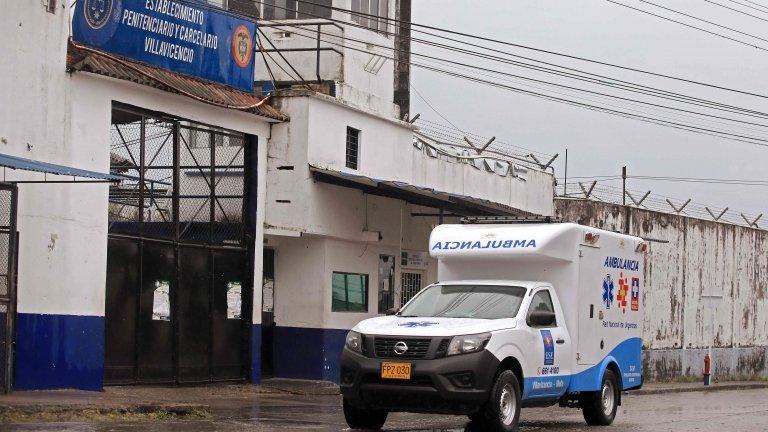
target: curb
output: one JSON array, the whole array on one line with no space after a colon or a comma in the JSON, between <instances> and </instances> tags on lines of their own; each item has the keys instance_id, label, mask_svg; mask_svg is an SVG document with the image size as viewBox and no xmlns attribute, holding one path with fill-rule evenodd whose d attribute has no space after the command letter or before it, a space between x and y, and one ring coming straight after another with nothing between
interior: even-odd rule
<instances>
[{"instance_id":1,"label":"curb","mask_svg":"<svg viewBox=\"0 0 768 432\"><path fill-rule=\"evenodd\" d=\"M678 387L672 387L643 389L625 392L622 394L629 395L651 395L675 393L706 392L730 391L737 390L763 389L768 388L768 382L745 382L743 383L737 383L721 384L710 386L704 386L696 387L692 386Z\"/></svg>"}]
</instances>

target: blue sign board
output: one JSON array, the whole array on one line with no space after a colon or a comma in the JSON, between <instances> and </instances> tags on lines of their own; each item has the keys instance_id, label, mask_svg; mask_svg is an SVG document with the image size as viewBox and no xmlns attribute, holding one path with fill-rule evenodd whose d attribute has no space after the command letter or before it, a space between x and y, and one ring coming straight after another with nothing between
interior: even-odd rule
<instances>
[{"instance_id":1,"label":"blue sign board","mask_svg":"<svg viewBox=\"0 0 768 432\"><path fill-rule=\"evenodd\" d=\"M253 92L254 72L254 41L256 23L198 3L188 3L176 0L78 0L73 19L73 39L77 42L111 53L172 71L218 82L248 92Z\"/></svg>"}]
</instances>

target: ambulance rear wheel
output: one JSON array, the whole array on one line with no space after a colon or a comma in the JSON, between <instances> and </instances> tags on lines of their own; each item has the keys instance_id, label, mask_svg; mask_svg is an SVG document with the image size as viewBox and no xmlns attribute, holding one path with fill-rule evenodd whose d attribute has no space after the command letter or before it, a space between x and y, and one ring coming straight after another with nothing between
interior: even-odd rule
<instances>
[{"instance_id":1,"label":"ambulance rear wheel","mask_svg":"<svg viewBox=\"0 0 768 432\"><path fill-rule=\"evenodd\" d=\"M351 429L372 430L380 430L386 421L388 415L387 411L365 409L356 407L348 403L347 399L344 397L343 404L343 410L346 422Z\"/></svg>"},{"instance_id":2,"label":"ambulance rear wheel","mask_svg":"<svg viewBox=\"0 0 768 432\"><path fill-rule=\"evenodd\" d=\"M521 394L519 382L515 374L512 371L506 370L500 373L491 391L489 401L486 403L481 412L475 415L481 426L483 431L496 432L512 432L517 430L520 415L521 405Z\"/></svg>"},{"instance_id":3,"label":"ambulance rear wheel","mask_svg":"<svg viewBox=\"0 0 768 432\"><path fill-rule=\"evenodd\" d=\"M604 374L600 391L583 395L581 400L584 417L588 425L603 426L607 426L612 424L617 413L619 397L619 390L617 378L613 371L607 369Z\"/></svg>"}]
</instances>

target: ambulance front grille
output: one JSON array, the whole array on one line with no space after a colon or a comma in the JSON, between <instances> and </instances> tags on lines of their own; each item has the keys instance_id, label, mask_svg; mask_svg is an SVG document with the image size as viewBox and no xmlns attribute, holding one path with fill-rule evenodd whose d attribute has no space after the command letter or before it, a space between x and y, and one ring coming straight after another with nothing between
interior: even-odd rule
<instances>
[{"instance_id":1,"label":"ambulance front grille","mask_svg":"<svg viewBox=\"0 0 768 432\"><path fill-rule=\"evenodd\" d=\"M429 350L431 339L390 338L375 337L374 343L375 355L380 358L392 358L415 359L425 358ZM401 354L395 353L395 345L399 342L404 342L408 347L406 351Z\"/></svg>"}]
</instances>

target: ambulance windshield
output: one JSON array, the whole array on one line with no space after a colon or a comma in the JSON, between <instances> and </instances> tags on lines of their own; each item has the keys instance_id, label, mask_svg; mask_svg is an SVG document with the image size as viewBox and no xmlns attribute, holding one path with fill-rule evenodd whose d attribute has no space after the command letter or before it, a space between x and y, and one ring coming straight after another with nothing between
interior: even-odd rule
<instances>
[{"instance_id":1,"label":"ambulance windshield","mask_svg":"<svg viewBox=\"0 0 768 432\"><path fill-rule=\"evenodd\" d=\"M492 319L511 318L516 316L526 292L526 288L513 286L471 285L437 285L424 289L397 314L404 317L438 317Z\"/></svg>"}]
</instances>

